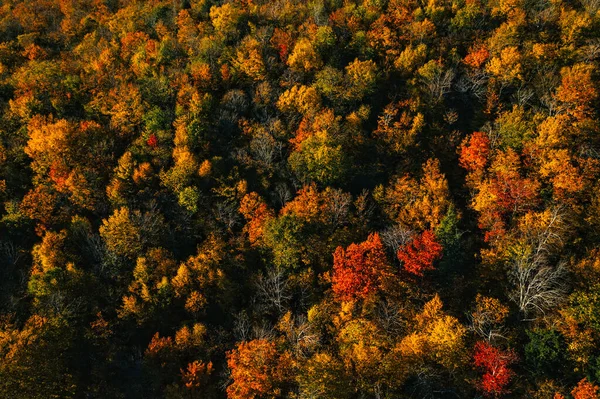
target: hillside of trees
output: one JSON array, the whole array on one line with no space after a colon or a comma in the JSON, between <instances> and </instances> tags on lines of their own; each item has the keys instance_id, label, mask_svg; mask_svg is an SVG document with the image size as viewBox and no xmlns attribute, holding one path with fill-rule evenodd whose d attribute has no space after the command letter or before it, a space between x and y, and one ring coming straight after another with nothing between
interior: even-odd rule
<instances>
[{"instance_id":1,"label":"hillside of trees","mask_svg":"<svg viewBox=\"0 0 600 399\"><path fill-rule=\"evenodd\" d=\"M0 2L0 397L10 399L84 398L147 399L308 399L477 398L600 399L600 0L4 0Z\"/></svg>"}]
</instances>

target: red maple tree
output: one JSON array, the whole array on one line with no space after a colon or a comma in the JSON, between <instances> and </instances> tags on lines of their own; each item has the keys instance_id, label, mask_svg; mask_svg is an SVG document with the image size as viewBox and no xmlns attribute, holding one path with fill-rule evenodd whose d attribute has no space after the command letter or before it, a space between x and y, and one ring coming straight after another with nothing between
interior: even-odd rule
<instances>
[{"instance_id":1,"label":"red maple tree","mask_svg":"<svg viewBox=\"0 0 600 399\"><path fill-rule=\"evenodd\" d=\"M514 373L508 366L517 360L516 355L511 351L503 351L484 341L480 341L475 344L474 365L484 370L480 388L486 395L493 396L499 396L508 393L507 387Z\"/></svg>"},{"instance_id":2,"label":"red maple tree","mask_svg":"<svg viewBox=\"0 0 600 399\"><path fill-rule=\"evenodd\" d=\"M411 240L410 242L398 251L397 256L399 260L403 262L404 269L409 272L418 276L422 276L425 270L434 270L433 264L436 260L440 259L442 255L443 247L438 243L434 234L431 230L426 230L420 235Z\"/></svg>"},{"instance_id":3,"label":"red maple tree","mask_svg":"<svg viewBox=\"0 0 600 399\"><path fill-rule=\"evenodd\" d=\"M482 132L475 132L463 141L461 148L459 162L460 166L469 171L480 170L484 168L488 160L490 149L490 141L487 135Z\"/></svg>"},{"instance_id":4,"label":"red maple tree","mask_svg":"<svg viewBox=\"0 0 600 399\"><path fill-rule=\"evenodd\" d=\"M333 291L337 298L344 300L363 299L380 290L386 277L391 275L391 269L387 261L383 245L378 233L372 233L363 243L357 244L351 244L346 250L339 246L334 253L334 261L332 283Z\"/></svg>"}]
</instances>

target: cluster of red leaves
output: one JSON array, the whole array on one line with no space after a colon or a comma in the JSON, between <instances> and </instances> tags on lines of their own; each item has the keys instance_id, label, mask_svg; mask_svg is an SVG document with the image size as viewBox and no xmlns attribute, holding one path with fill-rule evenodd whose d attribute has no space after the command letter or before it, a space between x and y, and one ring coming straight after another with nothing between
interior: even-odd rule
<instances>
[{"instance_id":1,"label":"cluster of red leaves","mask_svg":"<svg viewBox=\"0 0 600 399\"><path fill-rule=\"evenodd\" d=\"M151 134L147 140L147 142L146 142L148 146L154 149L155 148L158 146L158 139L155 134Z\"/></svg>"},{"instance_id":2,"label":"cluster of red leaves","mask_svg":"<svg viewBox=\"0 0 600 399\"><path fill-rule=\"evenodd\" d=\"M480 215L479 222L479 227L485 230L484 238L485 242L491 242L502 237L506 234L506 224L504 221L503 215L501 212L495 211L494 212L490 212Z\"/></svg>"},{"instance_id":3,"label":"cluster of red leaves","mask_svg":"<svg viewBox=\"0 0 600 399\"><path fill-rule=\"evenodd\" d=\"M514 373L508 366L517 360L515 353L511 351L503 351L494 347L486 342L480 341L475 344L474 365L484 370L480 388L485 394L492 396L497 396L508 393L507 387Z\"/></svg>"},{"instance_id":4,"label":"cluster of red leaves","mask_svg":"<svg viewBox=\"0 0 600 399\"><path fill-rule=\"evenodd\" d=\"M275 28L274 32L271 39L271 43L277 50L282 61L286 61L291 47L293 43L293 39L290 34L278 28Z\"/></svg>"},{"instance_id":5,"label":"cluster of red leaves","mask_svg":"<svg viewBox=\"0 0 600 399\"><path fill-rule=\"evenodd\" d=\"M67 178L69 177L69 171L64 163L56 160L51 164L50 169L48 174L50 179L54 182L58 191L62 191L65 187Z\"/></svg>"},{"instance_id":6,"label":"cluster of red leaves","mask_svg":"<svg viewBox=\"0 0 600 399\"><path fill-rule=\"evenodd\" d=\"M482 132L475 132L464 140L462 146L459 160L460 166L469 171L482 170L487 163L490 151L490 141L487 135Z\"/></svg>"},{"instance_id":7,"label":"cluster of red leaves","mask_svg":"<svg viewBox=\"0 0 600 399\"><path fill-rule=\"evenodd\" d=\"M434 269L433 264L436 260L441 259L443 248L436 240L434 233L430 230L426 230L398 251L397 256L399 260L403 262L404 269L408 272L418 276L422 276L424 271Z\"/></svg>"},{"instance_id":8,"label":"cluster of red leaves","mask_svg":"<svg viewBox=\"0 0 600 399\"><path fill-rule=\"evenodd\" d=\"M334 254L334 262L333 269L332 286L334 293L338 299L346 301L356 299L363 299L380 290L387 276L390 276L390 267L387 261L383 245L379 236L377 233L372 233L363 243L357 244L352 244L345 250L341 247L337 248Z\"/></svg>"},{"instance_id":9,"label":"cluster of red leaves","mask_svg":"<svg viewBox=\"0 0 600 399\"><path fill-rule=\"evenodd\" d=\"M520 155L510 148L506 151L497 153L491 164L489 177L485 180L480 181L476 179L474 185L479 189L479 193L475 201L477 209L480 213L479 220L479 227L486 232L485 241L489 242L504 234L506 227L505 223L507 217L534 208L539 202L540 183L534 178L522 177ZM461 156L461 164L465 167L469 167L466 155ZM467 151L468 145L463 147L463 151ZM472 162L470 167L475 167ZM469 175L475 176L476 172Z\"/></svg>"},{"instance_id":10,"label":"cluster of red leaves","mask_svg":"<svg viewBox=\"0 0 600 399\"><path fill-rule=\"evenodd\" d=\"M525 208L533 207L536 203L536 199L539 189L539 184L534 180L506 174L497 174L497 178L492 180L493 184L491 188L492 193L496 196L496 205L502 212L507 213L516 212Z\"/></svg>"}]
</instances>

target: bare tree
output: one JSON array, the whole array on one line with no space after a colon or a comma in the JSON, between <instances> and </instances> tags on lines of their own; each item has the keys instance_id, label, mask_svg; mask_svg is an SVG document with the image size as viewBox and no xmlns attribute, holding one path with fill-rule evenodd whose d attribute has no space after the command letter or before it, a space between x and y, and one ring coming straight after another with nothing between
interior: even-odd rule
<instances>
[{"instance_id":1,"label":"bare tree","mask_svg":"<svg viewBox=\"0 0 600 399\"><path fill-rule=\"evenodd\" d=\"M498 322L498 316L494 309L485 308L487 309L478 309L475 311L468 314L467 317L469 321L468 329L489 342L490 342L498 338L505 338L504 326Z\"/></svg>"},{"instance_id":2,"label":"bare tree","mask_svg":"<svg viewBox=\"0 0 600 399\"><path fill-rule=\"evenodd\" d=\"M6 261L9 265L14 267L18 262L21 258L23 252L16 246L12 242L8 241L9 242L0 242L0 257Z\"/></svg>"},{"instance_id":3,"label":"bare tree","mask_svg":"<svg viewBox=\"0 0 600 399\"><path fill-rule=\"evenodd\" d=\"M352 194L346 193L339 189L335 189L329 192L328 200L327 204L330 223L335 227L345 222L347 218L352 200Z\"/></svg>"},{"instance_id":4,"label":"bare tree","mask_svg":"<svg viewBox=\"0 0 600 399\"><path fill-rule=\"evenodd\" d=\"M217 203L213 210L216 219L220 222L230 231L241 221L241 215L238 210L238 206L232 201L228 200L225 200Z\"/></svg>"},{"instance_id":5,"label":"bare tree","mask_svg":"<svg viewBox=\"0 0 600 399\"><path fill-rule=\"evenodd\" d=\"M259 131L253 138L250 143L250 150L259 164L267 170L271 170L274 164L276 158L282 154L283 144L279 142L270 134L265 131Z\"/></svg>"},{"instance_id":6,"label":"bare tree","mask_svg":"<svg viewBox=\"0 0 600 399\"><path fill-rule=\"evenodd\" d=\"M265 320L261 324L257 324L253 325L252 331L252 335L253 339L262 339L266 340L271 341L275 339L277 335L272 325L268 324Z\"/></svg>"},{"instance_id":7,"label":"bare tree","mask_svg":"<svg viewBox=\"0 0 600 399\"><path fill-rule=\"evenodd\" d=\"M398 303L385 300L378 302L376 309L376 316L379 323L386 332L392 336L400 337L405 330L406 326L406 323L402 316L402 306Z\"/></svg>"},{"instance_id":8,"label":"bare tree","mask_svg":"<svg viewBox=\"0 0 600 399\"><path fill-rule=\"evenodd\" d=\"M455 76L455 72L451 69L443 71L441 69L434 72L431 77L424 78L424 83L428 90L431 96L434 100L439 101L443 98L443 96L450 92L451 86Z\"/></svg>"},{"instance_id":9,"label":"bare tree","mask_svg":"<svg viewBox=\"0 0 600 399\"><path fill-rule=\"evenodd\" d=\"M582 0L581 3L583 6L586 12L593 16L595 16L600 10L600 0Z\"/></svg>"},{"instance_id":10,"label":"bare tree","mask_svg":"<svg viewBox=\"0 0 600 399\"><path fill-rule=\"evenodd\" d=\"M320 336L313 328L304 315L301 315L297 317L290 316L284 318L282 323L280 323L279 328L285 335L298 357L306 358L313 353L320 341Z\"/></svg>"},{"instance_id":11,"label":"bare tree","mask_svg":"<svg viewBox=\"0 0 600 399\"><path fill-rule=\"evenodd\" d=\"M312 6L312 10L311 10L313 18L315 23L320 26L327 25L328 21L328 15L323 1L319 1L312 3L308 3L313 5Z\"/></svg>"},{"instance_id":12,"label":"bare tree","mask_svg":"<svg viewBox=\"0 0 600 399\"><path fill-rule=\"evenodd\" d=\"M265 307L266 310L276 310L280 315L286 312L288 302L291 298L291 294L289 288L289 283L282 269L271 268L266 274L262 274L257 278L256 285L258 299L260 304Z\"/></svg>"},{"instance_id":13,"label":"bare tree","mask_svg":"<svg viewBox=\"0 0 600 399\"><path fill-rule=\"evenodd\" d=\"M278 202L282 207L293 198L292 194L290 190L286 184L284 183L278 183L275 188L275 192L276 198Z\"/></svg>"},{"instance_id":14,"label":"bare tree","mask_svg":"<svg viewBox=\"0 0 600 399\"><path fill-rule=\"evenodd\" d=\"M233 331L234 336L237 341L246 341L250 339L252 330L252 324L246 312L239 312L235 317Z\"/></svg>"},{"instance_id":15,"label":"bare tree","mask_svg":"<svg viewBox=\"0 0 600 399\"><path fill-rule=\"evenodd\" d=\"M477 70L471 71L467 75L462 75L456 80L455 87L458 92L465 93L470 92L479 99L485 98L488 78L488 74L484 71Z\"/></svg>"},{"instance_id":16,"label":"bare tree","mask_svg":"<svg viewBox=\"0 0 600 399\"><path fill-rule=\"evenodd\" d=\"M382 241L385 246L392 254L396 254L400 248L409 242L414 235L413 231L399 224L396 224L390 227L389 227L381 232L380 235Z\"/></svg>"},{"instance_id":17,"label":"bare tree","mask_svg":"<svg viewBox=\"0 0 600 399\"><path fill-rule=\"evenodd\" d=\"M530 100L535 97L535 92L532 90L524 86L522 86L517 89L517 91L513 96L513 97L520 106L524 106L529 105Z\"/></svg>"},{"instance_id":18,"label":"bare tree","mask_svg":"<svg viewBox=\"0 0 600 399\"><path fill-rule=\"evenodd\" d=\"M371 200L369 196L369 191L365 189L358 196L354 202L356 215L356 218L364 223L370 219L373 214L375 210L375 204Z\"/></svg>"},{"instance_id":19,"label":"bare tree","mask_svg":"<svg viewBox=\"0 0 600 399\"><path fill-rule=\"evenodd\" d=\"M518 304L519 308L526 317L530 314L537 312L543 313L547 310L557 305L564 299L567 289L565 278L566 276L566 271L562 262L555 267L544 265L537 266L533 264L522 263L513 268L511 277L516 281L516 289L511 298Z\"/></svg>"},{"instance_id":20,"label":"bare tree","mask_svg":"<svg viewBox=\"0 0 600 399\"><path fill-rule=\"evenodd\" d=\"M549 94L545 94L540 97L540 102L545 108L550 116L556 115L560 110L560 108L558 104L558 102L553 95Z\"/></svg>"},{"instance_id":21,"label":"bare tree","mask_svg":"<svg viewBox=\"0 0 600 399\"><path fill-rule=\"evenodd\" d=\"M560 303L564 298L567 292L566 275L566 270L562 261L555 266L552 265L550 259L552 253L563 246L563 237L566 228L562 208L556 207L552 212L545 226L530 232L522 238L528 244L520 254L514 256L509 276L515 286L511 298L517 305L526 318L531 314L542 313Z\"/></svg>"}]
</instances>

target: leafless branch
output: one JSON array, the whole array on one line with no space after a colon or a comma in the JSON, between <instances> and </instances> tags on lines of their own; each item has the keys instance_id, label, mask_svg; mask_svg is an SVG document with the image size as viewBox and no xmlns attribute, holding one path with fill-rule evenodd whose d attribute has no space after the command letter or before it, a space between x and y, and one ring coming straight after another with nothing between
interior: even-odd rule
<instances>
[{"instance_id":1,"label":"leafless branch","mask_svg":"<svg viewBox=\"0 0 600 399\"><path fill-rule=\"evenodd\" d=\"M259 275L256 284L257 293L259 302L267 309L275 309L280 315L286 312L288 302L291 298L288 281L283 271L273 268L266 273Z\"/></svg>"}]
</instances>

